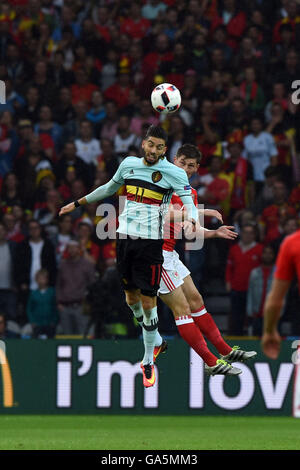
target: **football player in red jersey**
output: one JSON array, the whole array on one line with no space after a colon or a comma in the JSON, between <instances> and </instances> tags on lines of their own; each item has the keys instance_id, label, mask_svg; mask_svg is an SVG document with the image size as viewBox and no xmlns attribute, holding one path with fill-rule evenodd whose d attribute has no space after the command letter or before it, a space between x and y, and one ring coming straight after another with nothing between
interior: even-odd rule
<instances>
[{"instance_id":1,"label":"football player in red jersey","mask_svg":"<svg viewBox=\"0 0 300 470\"><path fill-rule=\"evenodd\" d=\"M204 360L206 373L210 375L220 374L225 375L235 375L242 373L240 369L231 366L232 362L239 361L243 362L257 355L255 351L243 351L238 346L230 347L223 339L220 332L211 315L207 312L201 295L195 285L188 269L181 261L175 249L176 241L182 225L185 215L183 210L171 210L169 220L170 227L165 226L165 232L169 237L164 239L163 252L164 260L159 292L160 299L172 310L179 333L182 337ZM189 144L185 144L178 149L174 164L184 169L189 179L197 172L202 155L196 146ZM198 227L205 239L214 237L234 240L237 236L232 227L223 225L216 230L209 230ZM218 211L207 209L199 209L199 212L207 216L216 216L222 223L222 216ZM210 352L203 335L213 344L221 355L221 360ZM174 193L171 202L174 209L183 207L179 197ZM155 358L167 347L164 340L162 345L154 349ZM195 205L197 205L197 193L195 189L191 188Z\"/></svg>"}]
</instances>

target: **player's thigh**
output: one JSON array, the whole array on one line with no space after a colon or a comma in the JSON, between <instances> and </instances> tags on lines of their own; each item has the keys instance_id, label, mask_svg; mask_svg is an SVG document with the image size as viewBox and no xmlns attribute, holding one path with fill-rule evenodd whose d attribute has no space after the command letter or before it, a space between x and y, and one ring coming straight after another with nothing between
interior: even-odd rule
<instances>
[{"instance_id":1,"label":"player's thigh","mask_svg":"<svg viewBox=\"0 0 300 470\"><path fill-rule=\"evenodd\" d=\"M162 240L140 240L137 246L137 250L132 267L132 281L136 287L140 288L142 296L151 297L156 297L159 288L161 276L161 272L163 260L162 249Z\"/></svg>"},{"instance_id":2,"label":"player's thigh","mask_svg":"<svg viewBox=\"0 0 300 470\"><path fill-rule=\"evenodd\" d=\"M117 268L121 283L124 290L129 292L133 291L139 287L133 283L132 269L132 265L134 258L134 249L131 238L121 239L117 238L116 249L116 254Z\"/></svg>"},{"instance_id":3,"label":"player's thigh","mask_svg":"<svg viewBox=\"0 0 300 470\"><path fill-rule=\"evenodd\" d=\"M181 286L175 289L167 294L160 294L160 298L171 310L174 316L174 318L177 318L181 316L190 314L190 310L189 305L186 298Z\"/></svg>"},{"instance_id":4,"label":"player's thigh","mask_svg":"<svg viewBox=\"0 0 300 470\"><path fill-rule=\"evenodd\" d=\"M202 297L194 283L192 278L190 274L184 278L184 282L182 286L182 289L188 302L190 306L192 311L203 306L204 302Z\"/></svg>"}]
</instances>

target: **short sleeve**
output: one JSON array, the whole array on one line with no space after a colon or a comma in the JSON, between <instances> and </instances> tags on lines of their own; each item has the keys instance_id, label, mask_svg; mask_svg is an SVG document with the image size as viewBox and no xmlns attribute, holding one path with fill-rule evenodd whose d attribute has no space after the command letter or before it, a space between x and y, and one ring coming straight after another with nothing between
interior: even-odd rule
<instances>
[{"instance_id":1,"label":"short sleeve","mask_svg":"<svg viewBox=\"0 0 300 470\"><path fill-rule=\"evenodd\" d=\"M126 166L127 162L125 161L128 159L124 159L120 165L119 166L116 172L113 176L112 179L114 183L121 184L121 185L124 184L124 173Z\"/></svg>"},{"instance_id":2,"label":"short sleeve","mask_svg":"<svg viewBox=\"0 0 300 470\"><path fill-rule=\"evenodd\" d=\"M279 252L276 262L276 267L274 277L276 279L288 281L292 281L295 276L296 272L292 252L292 245L289 239L283 241L281 246Z\"/></svg>"}]
</instances>

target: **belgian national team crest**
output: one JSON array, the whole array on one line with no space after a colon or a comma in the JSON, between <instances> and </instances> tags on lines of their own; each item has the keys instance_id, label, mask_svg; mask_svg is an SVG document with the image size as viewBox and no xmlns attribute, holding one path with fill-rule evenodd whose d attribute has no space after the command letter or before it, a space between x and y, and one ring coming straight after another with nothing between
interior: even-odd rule
<instances>
[{"instance_id":1,"label":"belgian national team crest","mask_svg":"<svg viewBox=\"0 0 300 470\"><path fill-rule=\"evenodd\" d=\"M152 181L155 183L159 182L162 178L162 174L158 171L156 171L152 173Z\"/></svg>"}]
</instances>

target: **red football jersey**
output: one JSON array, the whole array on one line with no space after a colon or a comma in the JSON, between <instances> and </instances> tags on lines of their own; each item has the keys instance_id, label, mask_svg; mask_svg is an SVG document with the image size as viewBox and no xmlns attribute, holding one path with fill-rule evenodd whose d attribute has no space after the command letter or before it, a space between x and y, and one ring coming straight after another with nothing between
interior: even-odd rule
<instances>
[{"instance_id":1,"label":"red football jersey","mask_svg":"<svg viewBox=\"0 0 300 470\"><path fill-rule=\"evenodd\" d=\"M178 223L165 223L164 232L168 235L168 238L164 239L163 250L168 251L173 251L175 248L176 242L181 232L182 225L179 221ZM184 209L183 203L178 195L174 193L171 199L171 203L175 209L179 210L179 208ZM196 207L198 202L198 198L197 191L193 188L191 188L192 196L195 205ZM169 237L170 233L170 239Z\"/></svg>"},{"instance_id":2,"label":"red football jersey","mask_svg":"<svg viewBox=\"0 0 300 470\"><path fill-rule=\"evenodd\" d=\"M276 262L276 268L274 278L281 280L292 281L296 275L298 279L298 286L300 292L300 230L297 230L295 233L285 238L280 247L279 253Z\"/></svg>"}]
</instances>

